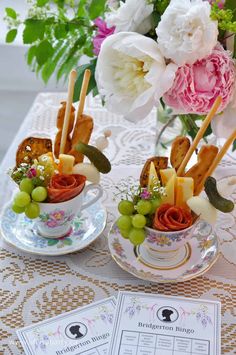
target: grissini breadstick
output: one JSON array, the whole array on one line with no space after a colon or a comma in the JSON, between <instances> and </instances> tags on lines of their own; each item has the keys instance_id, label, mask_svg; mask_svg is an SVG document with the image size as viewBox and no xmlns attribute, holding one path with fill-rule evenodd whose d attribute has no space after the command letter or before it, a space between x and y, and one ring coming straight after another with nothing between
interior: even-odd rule
<instances>
[{"instance_id":1,"label":"grissini breadstick","mask_svg":"<svg viewBox=\"0 0 236 355\"><path fill-rule=\"evenodd\" d=\"M220 106L222 102L222 97L218 96L215 101L210 111L203 122L193 142L188 151L179 168L177 172L177 176L182 176L184 173L185 168L187 165L199 142L203 136L206 130L217 111Z\"/></svg>"},{"instance_id":2,"label":"grissini breadstick","mask_svg":"<svg viewBox=\"0 0 236 355\"><path fill-rule=\"evenodd\" d=\"M65 116L66 106L66 102L64 101L60 103L63 106L61 106L58 112L56 125L58 129L58 131L55 137L54 144L54 154L57 159L59 157L60 145L62 133L63 125ZM75 112L74 114L75 109L73 105L72 104L71 109L69 123L66 141L64 152L67 153L71 148L71 142L70 133L72 132L74 124L75 116Z\"/></svg>"},{"instance_id":3,"label":"grissini breadstick","mask_svg":"<svg viewBox=\"0 0 236 355\"><path fill-rule=\"evenodd\" d=\"M86 69L84 73L84 75L81 90L80 94L79 105L76 118L76 126L78 122L84 110L84 106L87 93L89 83L91 75L91 71L88 69Z\"/></svg>"},{"instance_id":4,"label":"grissini breadstick","mask_svg":"<svg viewBox=\"0 0 236 355\"><path fill-rule=\"evenodd\" d=\"M60 154L63 154L65 150L65 147L68 134L68 130L70 119L71 108L73 99L74 91L74 87L77 74L76 70L72 70L70 73L69 79L68 90L68 95L66 107L65 116L63 124L62 134L61 138L60 149Z\"/></svg>"},{"instance_id":5,"label":"grissini breadstick","mask_svg":"<svg viewBox=\"0 0 236 355\"><path fill-rule=\"evenodd\" d=\"M71 144L71 150L67 153L74 156L75 158L75 163L78 163L83 161L84 157L81 153L76 150L75 148L79 141L80 141L86 144L89 142L93 129L93 121L92 117L83 114L84 106L88 87L91 73L90 70L86 70L84 75L80 96L80 101L77 114L77 117L72 137Z\"/></svg>"},{"instance_id":6,"label":"grissini breadstick","mask_svg":"<svg viewBox=\"0 0 236 355\"><path fill-rule=\"evenodd\" d=\"M224 156L227 152L230 147L236 138L236 128L234 131L226 141L222 148L219 152L203 179L196 192L196 195L199 195L203 189L204 187L205 182L208 177L212 175L216 168L219 164Z\"/></svg>"}]
</instances>

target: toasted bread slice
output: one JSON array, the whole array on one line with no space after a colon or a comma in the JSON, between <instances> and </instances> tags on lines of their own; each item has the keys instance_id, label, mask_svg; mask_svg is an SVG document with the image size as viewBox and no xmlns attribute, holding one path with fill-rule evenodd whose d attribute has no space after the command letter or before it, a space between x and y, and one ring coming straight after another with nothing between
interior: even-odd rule
<instances>
[{"instance_id":1,"label":"toasted bread slice","mask_svg":"<svg viewBox=\"0 0 236 355\"><path fill-rule=\"evenodd\" d=\"M141 187L147 187L148 185L149 176L150 166L151 162L153 162L155 167L156 172L159 178L160 178L160 169L166 169L168 165L168 158L166 157L161 157L155 156L157 157L153 157L147 160L142 170L140 177L140 183Z\"/></svg>"},{"instance_id":2,"label":"toasted bread slice","mask_svg":"<svg viewBox=\"0 0 236 355\"><path fill-rule=\"evenodd\" d=\"M183 136L179 136L177 137L176 137L172 144L171 150L170 161L173 168L177 171L181 164L190 147L190 143L191 145L189 138Z\"/></svg>"},{"instance_id":3,"label":"toasted bread slice","mask_svg":"<svg viewBox=\"0 0 236 355\"><path fill-rule=\"evenodd\" d=\"M201 148L198 155L198 162L194 165L185 173L185 177L192 177L194 181L194 194L196 194L198 190L199 185L201 184L202 180L209 169L210 168L213 161L217 155L219 150L216 146L212 145L205 145L201 147Z\"/></svg>"},{"instance_id":4,"label":"toasted bread slice","mask_svg":"<svg viewBox=\"0 0 236 355\"><path fill-rule=\"evenodd\" d=\"M76 150L76 145L80 142L87 144L88 144L89 141L94 127L93 118L87 115L83 114L80 118L75 125L72 137L71 144L71 150L66 154L73 155L75 158L75 162L76 164L82 162L83 162L84 157L81 153Z\"/></svg>"},{"instance_id":5,"label":"toasted bread slice","mask_svg":"<svg viewBox=\"0 0 236 355\"><path fill-rule=\"evenodd\" d=\"M52 152L52 143L51 139L43 138L31 137L27 137L29 138L24 139L20 145L19 146L16 155L16 166L18 166L22 163L32 164L34 160L35 159L36 159L41 155L45 154L49 152Z\"/></svg>"}]
</instances>

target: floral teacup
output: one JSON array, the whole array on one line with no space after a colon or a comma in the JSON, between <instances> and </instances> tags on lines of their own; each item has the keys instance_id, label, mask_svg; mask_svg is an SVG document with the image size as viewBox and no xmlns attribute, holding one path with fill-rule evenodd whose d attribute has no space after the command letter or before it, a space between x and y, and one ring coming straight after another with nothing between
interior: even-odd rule
<instances>
[{"instance_id":1,"label":"floral teacup","mask_svg":"<svg viewBox=\"0 0 236 355\"><path fill-rule=\"evenodd\" d=\"M84 209L95 203L102 195L103 191L100 185L90 184L84 188L80 194L70 200L64 202L58 203L39 203L40 209L40 216L36 221L36 225L40 234L44 237L51 238L59 238L65 236L70 230L72 221L74 217ZM88 201L84 202L84 198L90 190L96 190L97 194L89 199Z\"/></svg>"},{"instance_id":2,"label":"floral teacup","mask_svg":"<svg viewBox=\"0 0 236 355\"><path fill-rule=\"evenodd\" d=\"M172 258L174 254L178 253L179 249L182 247L191 239L198 224L199 220L197 219L191 226L185 229L178 231L169 232L156 230L146 227L146 238L144 242L149 254L154 258L165 259Z\"/></svg>"}]
</instances>

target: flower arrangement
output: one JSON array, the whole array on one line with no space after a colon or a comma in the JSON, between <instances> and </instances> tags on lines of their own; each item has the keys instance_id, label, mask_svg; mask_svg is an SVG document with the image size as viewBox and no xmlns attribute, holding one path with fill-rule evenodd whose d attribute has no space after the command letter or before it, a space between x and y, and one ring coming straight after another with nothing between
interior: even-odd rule
<instances>
[{"instance_id":1,"label":"flower arrangement","mask_svg":"<svg viewBox=\"0 0 236 355\"><path fill-rule=\"evenodd\" d=\"M235 123L234 109L236 105L235 82L236 71L234 59L236 55L235 47L236 19L235 0L128 0L119 2L115 0L78 0L28 0L29 8L28 17L22 21L13 8L6 8L6 18L9 28L6 38L7 43L13 42L17 34L18 28L23 23L23 43L30 45L27 57L28 64L36 73L40 73L46 83L56 70L58 80L69 75L71 69L78 66L78 76L75 88L75 100L78 98L84 70L89 67L93 74L89 89L95 95L100 94L108 110L118 113L135 122L143 118L156 106L170 107L168 113L178 114L190 135L194 137L198 130L197 121L210 110L217 96L221 95L223 100L212 126L213 132L222 137L227 137ZM86 64L80 65L85 58ZM210 128L206 134L212 133Z\"/></svg>"}]
</instances>

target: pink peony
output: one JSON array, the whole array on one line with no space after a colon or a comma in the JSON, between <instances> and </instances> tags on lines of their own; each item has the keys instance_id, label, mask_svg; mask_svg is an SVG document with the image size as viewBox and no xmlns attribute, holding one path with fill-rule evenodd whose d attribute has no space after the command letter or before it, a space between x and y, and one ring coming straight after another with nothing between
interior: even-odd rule
<instances>
[{"instance_id":1,"label":"pink peony","mask_svg":"<svg viewBox=\"0 0 236 355\"><path fill-rule=\"evenodd\" d=\"M106 38L114 33L115 29L115 27L114 26L110 28L108 27L107 26L106 22L101 19L102 18L97 18L94 22L95 26L98 28L97 33L93 40L93 45L94 47L93 52L97 55L99 54L101 46L103 42Z\"/></svg>"},{"instance_id":2,"label":"pink peony","mask_svg":"<svg viewBox=\"0 0 236 355\"><path fill-rule=\"evenodd\" d=\"M219 43L213 50L211 54L205 58L196 62L192 65L187 64L178 68L172 88L167 91L163 98L166 104L174 109L175 113L188 113L205 114L209 112L217 96L221 95L223 101L221 106L219 112L223 110L227 106L231 99L234 91L235 81L235 71L234 62L228 51L227 53Z\"/></svg>"}]
</instances>

